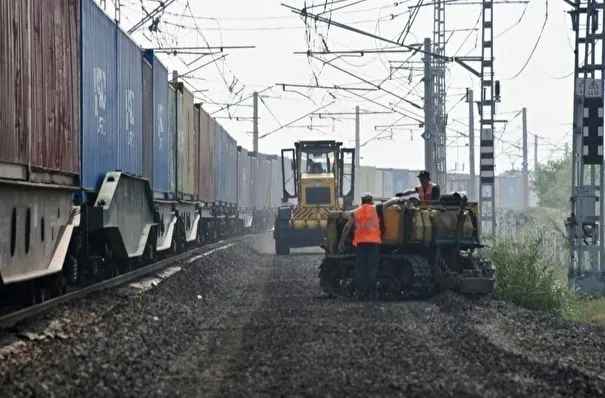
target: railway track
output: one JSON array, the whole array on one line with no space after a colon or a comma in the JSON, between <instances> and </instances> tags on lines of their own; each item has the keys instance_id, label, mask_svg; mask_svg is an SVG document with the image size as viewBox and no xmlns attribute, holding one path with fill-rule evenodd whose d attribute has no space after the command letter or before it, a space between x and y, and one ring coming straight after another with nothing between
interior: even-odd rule
<instances>
[{"instance_id":1,"label":"railway track","mask_svg":"<svg viewBox=\"0 0 605 398\"><path fill-rule=\"evenodd\" d=\"M256 234L249 234L223 240L198 248L193 249L186 252L157 262L104 281L72 291L62 295L40 303L5 314L0 317L0 331L15 326L19 323L32 317L43 313L59 305L82 298L92 293L114 288L125 284L162 269L176 262L185 260L200 255L206 254L210 252L244 240Z\"/></svg>"}]
</instances>

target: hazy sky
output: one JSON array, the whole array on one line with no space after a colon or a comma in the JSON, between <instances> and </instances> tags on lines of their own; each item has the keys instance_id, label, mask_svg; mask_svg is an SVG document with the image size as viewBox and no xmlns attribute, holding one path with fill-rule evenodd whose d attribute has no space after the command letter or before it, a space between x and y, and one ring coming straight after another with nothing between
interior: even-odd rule
<instances>
[{"instance_id":1,"label":"hazy sky","mask_svg":"<svg viewBox=\"0 0 605 398\"><path fill-rule=\"evenodd\" d=\"M293 51L324 50L324 41L330 50L395 48L393 45L319 22L304 21L279 3L301 8L305 5L302 0L176 0L161 16L158 33L150 32L147 25L132 36L144 47L163 47L256 45L255 49L225 50L227 57L194 73L188 82L201 91L195 96L211 114L223 107L206 102L231 103L276 83L315 84L315 75L320 85L343 85L372 88L355 78L304 55L294 55ZM497 119L509 119L507 126L497 124L496 173L521 166L521 107L527 108L530 143L530 169L534 161L533 151L534 133L539 136L539 161L562 156L565 142L571 142L573 79L573 36L567 5L562 1L502 1L495 5L495 74L501 85L502 102L497 105ZM265 92L259 107L261 136L323 105L336 101L320 112L354 112L355 104L368 111L388 111L376 103L388 106L401 100L383 91L356 92L374 101L365 100L342 90L333 91L301 88L286 88L301 93L283 92L280 86ZM422 132L413 119L403 118L393 128L375 127L392 125L402 116L398 113L361 115L361 143L369 142L361 148L362 164L398 168L422 168L424 164ZM377 84L389 76L389 61L410 61L405 70L396 71L381 87L421 105L423 93L421 54L411 57L407 52L344 57L334 62L336 66ZM411 8L420 1L342 0L327 8L340 8L331 14L332 19L385 38L396 39L407 24ZM468 133L468 105L464 100L466 87L475 88L475 100L479 99L479 79L453 62L447 69L447 108L449 113L448 144L448 171L468 171L467 139L458 133ZM284 128L259 141L259 151L266 153L277 153L298 139L337 139L352 147L354 143L354 115L348 115L336 120L316 117L304 119L295 123L296 128ZM446 6L447 56L480 56L481 24L481 7L476 0L459 0ZM239 144L252 149L252 99L230 109L231 116L246 117L244 121L229 120L226 110L214 114ZM425 1L428 5L421 8L405 40L406 44L421 43L425 37L432 37L433 19L433 2ZM157 6L158 0L121 0L121 25L127 30L143 16L141 3L148 12ZM191 64L199 56L183 54L176 57L163 54L160 58L169 68L184 73L211 60L210 55ZM401 102L398 108L423 120L423 111ZM325 0L306 0L307 6L324 4ZM107 12L113 14L112 0L107 2ZM476 128L479 119L475 106Z\"/></svg>"}]
</instances>

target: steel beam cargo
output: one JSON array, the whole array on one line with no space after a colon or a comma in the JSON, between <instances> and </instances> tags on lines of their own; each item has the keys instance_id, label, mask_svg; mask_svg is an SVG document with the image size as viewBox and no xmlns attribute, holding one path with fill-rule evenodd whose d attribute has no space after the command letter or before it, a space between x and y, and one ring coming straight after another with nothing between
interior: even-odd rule
<instances>
[{"instance_id":1,"label":"steel beam cargo","mask_svg":"<svg viewBox=\"0 0 605 398\"><path fill-rule=\"evenodd\" d=\"M44 0L8 0L0 2L0 53L2 57L0 72L0 178L74 186L79 186L80 162L79 110L80 94L79 67L79 2L75 0L58 1Z\"/></svg>"},{"instance_id":2,"label":"steel beam cargo","mask_svg":"<svg viewBox=\"0 0 605 398\"><path fill-rule=\"evenodd\" d=\"M195 133L194 126L194 95L186 88L182 82L175 82L177 102L176 112L177 128L177 191L180 197L187 200L195 200L197 196L198 178L198 137Z\"/></svg>"},{"instance_id":3,"label":"steel beam cargo","mask_svg":"<svg viewBox=\"0 0 605 398\"><path fill-rule=\"evenodd\" d=\"M199 160L200 169L199 173L198 196L200 200L207 202L211 202L215 201L215 157L214 157L216 142L216 131L217 129L215 120L198 104L200 116Z\"/></svg>"},{"instance_id":4,"label":"steel beam cargo","mask_svg":"<svg viewBox=\"0 0 605 398\"><path fill-rule=\"evenodd\" d=\"M215 200L232 204L235 204L236 199L237 175L237 143L226 131L219 123L216 123L215 157Z\"/></svg>"},{"instance_id":5,"label":"steel beam cargo","mask_svg":"<svg viewBox=\"0 0 605 398\"><path fill-rule=\"evenodd\" d=\"M239 209L245 210L251 208L250 199L250 167L251 159L248 155L248 151L244 148L238 145L238 175L237 173L238 180L237 201Z\"/></svg>"},{"instance_id":6,"label":"steel beam cargo","mask_svg":"<svg viewBox=\"0 0 605 398\"><path fill-rule=\"evenodd\" d=\"M155 194L161 193L165 198L172 198L175 191L175 158L174 137L169 126L169 110L168 99L169 95L168 72L165 66L161 63L152 50L145 50L144 53L145 60L151 64L153 76L152 87L152 94L153 98L152 107L153 140L152 185Z\"/></svg>"}]
</instances>

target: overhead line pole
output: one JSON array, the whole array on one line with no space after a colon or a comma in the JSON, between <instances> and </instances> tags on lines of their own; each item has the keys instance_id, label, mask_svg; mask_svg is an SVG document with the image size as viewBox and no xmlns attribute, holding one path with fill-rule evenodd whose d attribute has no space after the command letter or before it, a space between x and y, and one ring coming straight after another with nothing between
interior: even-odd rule
<instances>
[{"instance_id":1,"label":"overhead line pole","mask_svg":"<svg viewBox=\"0 0 605 398\"><path fill-rule=\"evenodd\" d=\"M433 78L432 64L431 55L429 51L431 47L431 42L430 38L425 38L424 43L425 52L424 55L424 116L425 134L430 134L424 136L425 144L425 168L432 176L436 175L435 171L434 150L434 137L436 134L434 107L435 103L433 97L433 87L434 83Z\"/></svg>"}]
</instances>

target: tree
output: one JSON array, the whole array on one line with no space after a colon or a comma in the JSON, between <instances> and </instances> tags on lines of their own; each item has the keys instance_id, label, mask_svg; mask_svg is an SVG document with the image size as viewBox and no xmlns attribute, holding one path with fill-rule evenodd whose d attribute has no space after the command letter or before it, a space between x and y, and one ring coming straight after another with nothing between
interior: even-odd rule
<instances>
[{"instance_id":1,"label":"tree","mask_svg":"<svg viewBox=\"0 0 605 398\"><path fill-rule=\"evenodd\" d=\"M538 196L539 206L561 209L569 209L571 192L571 155L558 160L549 160L546 164L538 165L538 169L534 171L531 183L533 189Z\"/></svg>"}]
</instances>

